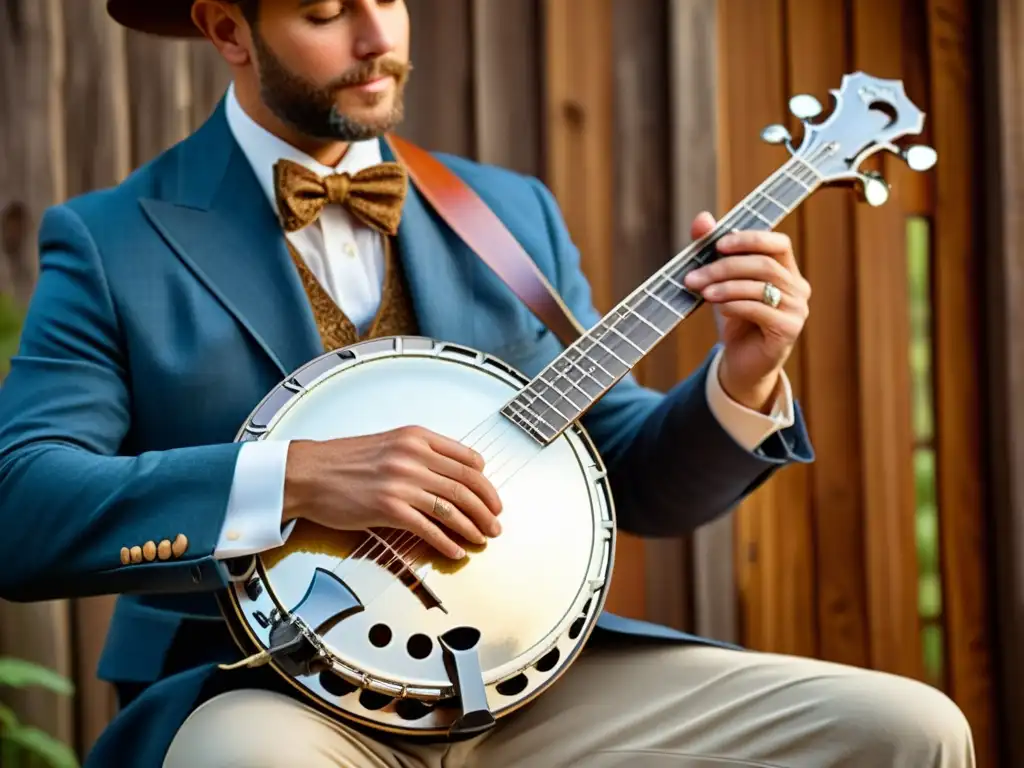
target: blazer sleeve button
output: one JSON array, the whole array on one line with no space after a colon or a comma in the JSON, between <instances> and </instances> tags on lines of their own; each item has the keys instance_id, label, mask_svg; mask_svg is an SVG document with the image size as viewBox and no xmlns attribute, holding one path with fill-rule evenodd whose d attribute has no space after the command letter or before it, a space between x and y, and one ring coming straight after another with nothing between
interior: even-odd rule
<instances>
[{"instance_id":1,"label":"blazer sleeve button","mask_svg":"<svg viewBox=\"0 0 1024 768\"><path fill-rule=\"evenodd\" d=\"M141 547L135 546L130 549L131 562L135 564L141 563L143 559L143 555Z\"/></svg>"},{"instance_id":2,"label":"blazer sleeve button","mask_svg":"<svg viewBox=\"0 0 1024 768\"><path fill-rule=\"evenodd\" d=\"M157 555L161 561L166 561L171 557L172 551L172 545L170 541L165 539L161 541L157 548Z\"/></svg>"},{"instance_id":3,"label":"blazer sleeve button","mask_svg":"<svg viewBox=\"0 0 1024 768\"><path fill-rule=\"evenodd\" d=\"M131 554L129 548L123 547L120 551L120 558L122 565L126 565L130 564L131 560Z\"/></svg>"},{"instance_id":4,"label":"blazer sleeve button","mask_svg":"<svg viewBox=\"0 0 1024 768\"><path fill-rule=\"evenodd\" d=\"M188 545L188 541L186 536L182 534L178 534L172 545L172 552L175 558L181 557L187 549Z\"/></svg>"},{"instance_id":5,"label":"blazer sleeve button","mask_svg":"<svg viewBox=\"0 0 1024 768\"><path fill-rule=\"evenodd\" d=\"M156 560L157 550L156 544L152 541L147 541L143 547L143 554L144 558L148 563Z\"/></svg>"}]
</instances>

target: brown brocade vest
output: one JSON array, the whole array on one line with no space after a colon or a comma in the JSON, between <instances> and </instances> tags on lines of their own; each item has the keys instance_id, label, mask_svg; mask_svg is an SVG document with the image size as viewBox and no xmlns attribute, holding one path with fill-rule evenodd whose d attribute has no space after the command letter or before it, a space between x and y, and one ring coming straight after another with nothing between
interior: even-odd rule
<instances>
[{"instance_id":1,"label":"brown brocade vest","mask_svg":"<svg viewBox=\"0 0 1024 768\"><path fill-rule=\"evenodd\" d=\"M312 309L325 352L329 352L358 342L380 337L402 335L418 335L418 327L411 298L393 238L382 235L385 271L381 299L376 315L365 333L360 334L352 322L325 290L290 243L288 247L300 276Z\"/></svg>"}]
</instances>

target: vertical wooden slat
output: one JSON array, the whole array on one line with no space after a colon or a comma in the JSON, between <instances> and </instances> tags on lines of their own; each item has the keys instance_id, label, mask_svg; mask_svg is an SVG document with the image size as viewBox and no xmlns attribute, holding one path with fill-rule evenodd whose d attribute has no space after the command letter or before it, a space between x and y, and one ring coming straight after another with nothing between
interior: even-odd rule
<instances>
[{"instance_id":1,"label":"vertical wooden slat","mask_svg":"<svg viewBox=\"0 0 1024 768\"><path fill-rule=\"evenodd\" d=\"M995 572L992 576L996 606L999 659L998 715L1002 740L1001 766L1024 765L1024 597L1024 397L1024 277L1024 130L1024 7L1016 0L999 0L980 4L979 62L977 91L980 114L978 123L984 182L979 227L982 239L979 257L987 273L981 302L986 309L986 345L988 461Z\"/></svg>"},{"instance_id":2,"label":"vertical wooden slat","mask_svg":"<svg viewBox=\"0 0 1024 768\"><path fill-rule=\"evenodd\" d=\"M126 46L130 108L131 166L138 167L187 136L192 128L192 112L188 49L187 43L180 41L166 41L154 46L151 36L128 32Z\"/></svg>"},{"instance_id":3,"label":"vertical wooden slat","mask_svg":"<svg viewBox=\"0 0 1024 768\"><path fill-rule=\"evenodd\" d=\"M807 467L793 465L778 474L742 505L737 514L737 566L744 642L761 650L807 655L815 655L813 551ZM763 144L758 137L765 124L786 121L787 85L786 81L784 7L782 0L762 0L754 5L744 0L721 0L719 7L723 147L728 147L729 164L722 175L722 198L730 208L788 159L784 149ZM801 394L801 353L798 348L786 369L796 397ZM797 227L801 212L781 223L779 230L791 236L799 259L801 251Z\"/></svg>"},{"instance_id":4,"label":"vertical wooden slat","mask_svg":"<svg viewBox=\"0 0 1024 768\"><path fill-rule=\"evenodd\" d=\"M804 333L803 408L817 456L811 475L817 593L816 621L821 658L865 667L869 660L865 585L861 485L862 476L859 435L856 288L851 195L847 190L824 189L805 202L799 219L801 250L798 256L803 273L812 284L811 314ZM835 34L847 21L843 2L802 3L797 0L787 0L789 78L793 93L811 93L829 110L829 90L837 88L848 69L849 54L844 37Z\"/></svg>"},{"instance_id":5,"label":"vertical wooden slat","mask_svg":"<svg viewBox=\"0 0 1024 768\"><path fill-rule=\"evenodd\" d=\"M966 0L927 0L931 74L931 132L940 160L934 171L934 275L937 468L944 615L946 619L948 691L970 720L980 766L997 765L993 720L994 682L990 654L992 646L987 580L988 547L982 474L980 372L983 360L978 303L981 281L978 259L976 192L972 170L976 165L976 134L971 105L974 96L972 20Z\"/></svg>"},{"instance_id":6,"label":"vertical wooden slat","mask_svg":"<svg viewBox=\"0 0 1024 768\"><path fill-rule=\"evenodd\" d=\"M614 109L613 0L544 0L545 58L545 107L546 180L559 202L568 227L581 253L582 268L591 284L594 304L600 312L608 312L614 304L613 245L615 236ZM619 538L614 576L607 610L637 617L645 615L645 582L643 541L625 533Z\"/></svg>"},{"instance_id":7,"label":"vertical wooden slat","mask_svg":"<svg viewBox=\"0 0 1024 768\"><path fill-rule=\"evenodd\" d=\"M402 135L432 151L441 151L472 157L474 153L474 97L470 0L445 0L442 11L436 4L420 2L408 3L411 28L411 59L414 69L407 91L406 104L406 121L398 132Z\"/></svg>"},{"instance_id":8,"label":"vertical wooden slat","mask_svg":"<svg viewBox=\"0 0 1024 768\"><path fill-rule=\"evenodd\" d=\"M668 20L670 56L667 87L670 93L672 137L670 152L672 163L672 200L670 232L672 251L677 252L689 244L692 220L701 211L718 212L719 164L724 155L718 142L718 0L671 0ZM692 537L690 595L692 606L691 628L704 635L728 642L738 642L733 544L734 515L730 513L696 531ZM678 334L674 347L678 376L685 376L703 362L718 338L713 313L706 309L691 317Z\"/></svg>"},{"instance_id":9,"label":"vertical wooden slat","mask_svg":"<svg viewBox=\"0 0 1024 768\"><path fill-rule=\"evenodd\" d=\"M5 226L3 248L8 268L3 288L27 303L38 273L37 227L44 210L65 197L64 122L62 83L65 72L64 48L65 26L61 0L20 0L0 5L0 145L4 153L0 168L0 215ZM0 654L32 661L73 678L73 655L69 607L67 600L25 604L0 603ZM4 701L13 707L23 721L34 725L67 743L75 743L75 701L37 689L0 691Z\"/></svg>"},{"instance_id":10,"label":"vertical wooden slat","mask_svg":"<svg viewBox=\"0 0 1024 768\"><path fill-rule=\"evenodd\" d=\"M923 673L919 628L913 451L910 398L908 290L905 213L896 199L876 210L862 204L854 208L858 301L860 372L860 422L864 486L867 591L872 667L920 679ZM858 0L852 4L853 67L871 72L875 77L898 78L902 77L902 18L900 5L884 0ZM898 158L893 162L886 158L882 172L898 190L905 166Z\"/></svg>"},{"instance_id":11,"label":"vertical wooden slat","mask_svg":"<svg viewBox=\"0 0 1024 768\"><path fill-rule=\"evenodd\" d=\"M611 265L613 301L621 300L658 269L673 255L671 215L673 184L671 168L666 161L671 155L669 96L664 75L669 65L667 26L669 8L660 0L614 0L612 7L613 19L614 95L615 134L607 168L614 178L614 254ZM642 544L645 582L644 618L680 628L689 626L688 545L684 538L648 540ZM665 392L679 380L674 343L664 342L637 367L636 376L642 384Z\"/></svg>"},{"instance_id":12,"label":"vertical wooden slat","mask_svg":"<svg viewBox=\"0 0 1024 768\"><path fill-rule=\"evenodd\" d=\"M482 162L494 164L535 177L543 175L541 102L538 98L542 84L540 14L538 0L496 3L491 0L472 0L472 48L474 55L473 90L475 157Z\"/></svg>"},{"instance_id":13,"label":"vertical wooden slat","mask_svg":"<svg viewBox=\"0 0 1024 768\"><path fill-rule=\"evenodd\" d=\"M36 229L45 207L63 198L65 185L63 103L61 84L64 75L63 24L60 3L55 0L40 2L18 1L0 5L0 116L0 149L4 153L0 168L0 223L3 235L0 245L4 257L0 266L0 290L8 292L24 304L28 303L38 272Z\"/></svg>"},{"instance_id":14,"label":"vertical wooden slat","mask_svg":"<svg viewBox=\"0 0 1024 768\"><path fill-rule=\"evenodd\" d=\"M613 81L614 76L612 16L612 0L544 0L546 79L546 107L547 181L559 201L569 228L581 252L583 268L592 286L594 305L602 312L609 312L614 303L612 264L614 185L612 163L614 114Z\"/></svg>"}]
</instances>

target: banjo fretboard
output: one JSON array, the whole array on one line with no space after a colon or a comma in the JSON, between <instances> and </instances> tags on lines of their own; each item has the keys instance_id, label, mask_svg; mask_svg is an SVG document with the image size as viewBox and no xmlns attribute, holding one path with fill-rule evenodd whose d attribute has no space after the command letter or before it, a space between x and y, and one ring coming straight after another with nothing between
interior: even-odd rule
<instances>
[{"instance_id":1,"label":"banjo fretboard","mask_svg":"<svg viewBox=\"0 0 1024 768\"><path fill-rule=\"evenodd\" d=\"M703 303L703 298L687 289L683 282L688 273L717 259L716 242L733 230L772 230L818 187L821 179L814 166L794 156L723 218L712 232L680 253L620 303L598 323L546 367L501 410L504 415L542 444L551 442L568 426L578 419L615 384L624 377L664 338Z\"/></svg>"}]
</instances>

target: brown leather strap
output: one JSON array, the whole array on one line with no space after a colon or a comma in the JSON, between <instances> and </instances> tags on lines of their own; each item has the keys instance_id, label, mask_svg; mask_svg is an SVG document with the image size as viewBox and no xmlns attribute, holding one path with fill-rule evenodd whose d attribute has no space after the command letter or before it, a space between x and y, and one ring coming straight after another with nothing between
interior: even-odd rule
<instances>
[{"instance_id":1,"label":"brown leather strap","mask_svg":"<svg viewBox=\"0 0 1024 768\"><path fill-rule=\"evenodd\" d=\"M534 262L490 208L460 179L443 164L426 151L396 136L388 135L386 139L397 161L405 166L414 185L453 230L488 265L552 332L567 346L577 340L585 331Z\"/></svg>"}]
</instances>

